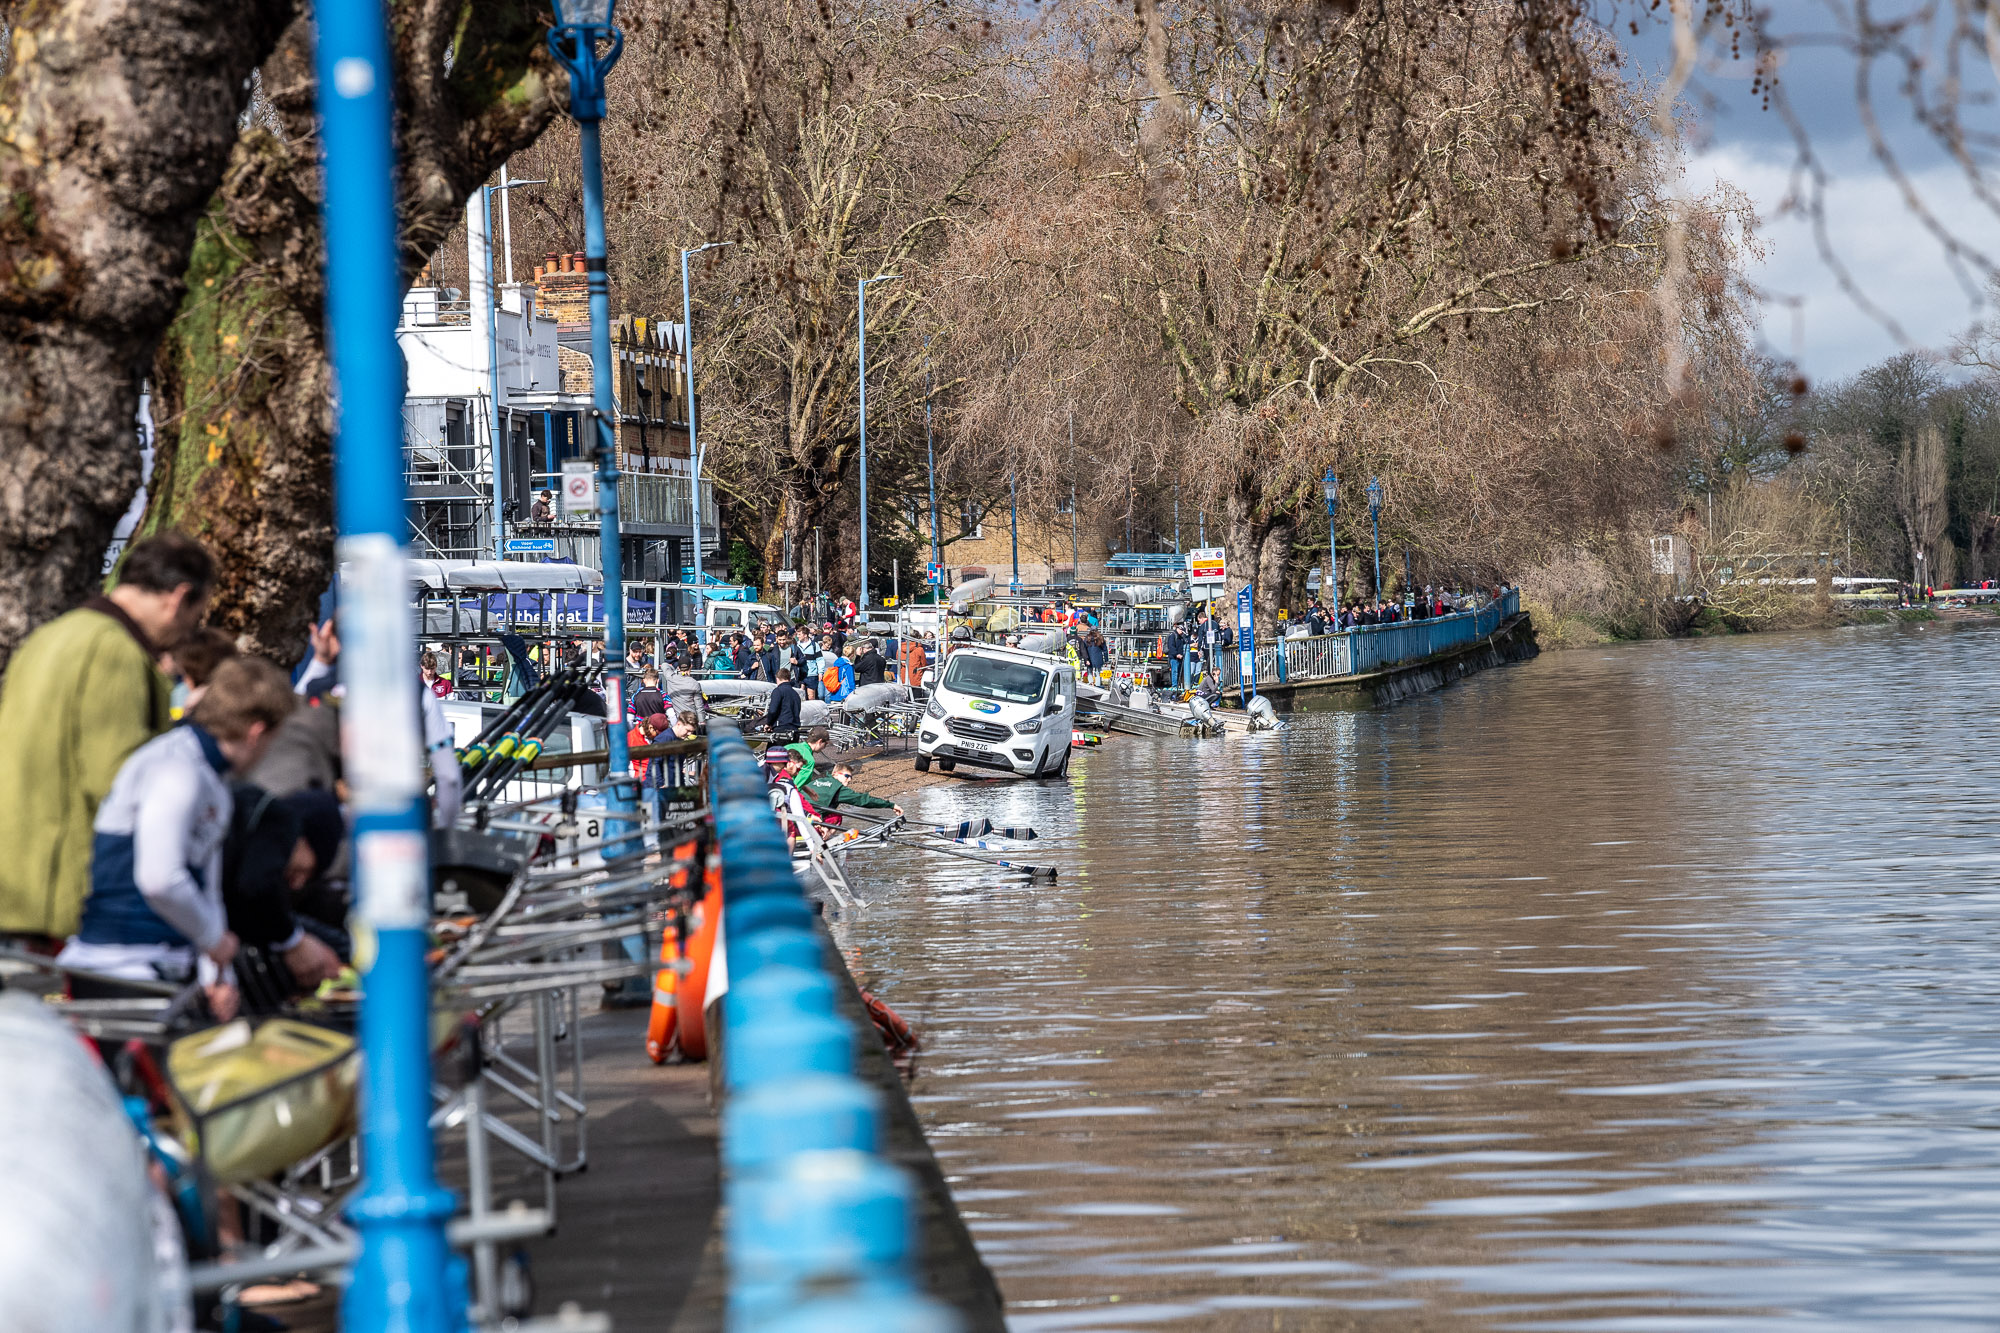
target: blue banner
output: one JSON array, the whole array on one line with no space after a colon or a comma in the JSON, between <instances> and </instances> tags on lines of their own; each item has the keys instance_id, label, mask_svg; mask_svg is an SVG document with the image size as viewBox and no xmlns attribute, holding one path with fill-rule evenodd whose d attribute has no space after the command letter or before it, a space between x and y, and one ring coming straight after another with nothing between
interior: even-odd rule
<instances>
[{"instance_id":1,"label":"blue banner","mask_svg":"<svg viewBox=\"0 0 2000 1333\"><path fill-rule=\"evenodd\" d=\"M1237 645L1239 657L1239 678L1243 702L1246 707L1249 699L1255 692L1255 653L1253 612L1254 584L1246 583L1239 591L1237 598Z\"/></svg>"}]
</instances>

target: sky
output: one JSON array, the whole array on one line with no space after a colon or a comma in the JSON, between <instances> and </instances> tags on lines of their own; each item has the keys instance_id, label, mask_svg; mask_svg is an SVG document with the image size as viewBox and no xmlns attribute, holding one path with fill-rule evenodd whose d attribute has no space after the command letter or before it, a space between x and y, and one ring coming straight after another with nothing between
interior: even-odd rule
<instances>
[{"instance_id":1,"label":"sky","mask_svg":"<svg viewBox=\"0 0 2000 1333\"><path fill-rule=\"evenodd\" d=\"M1749 264L1748 277L1771 296L1761 307L1762 347L1774 356L1794 361L1816 384L1846 377L1905 348L1944 350L1972 321L2000 314L1978 302L1984 276L1973 265L1956 275L1945 248L1906 204L1901 188L1871 150L1857 108L1855 59L1828 38L1846 29L1852 6L1832 0L1773 0L1767 29L1787 38L1780 81L1828 176L1824 213L1827 244L1860 291L1897 329L1860 308L1821 253L1807 216L1789 204L1809 181L1797 172L1798 146L1791 129L1777 111L1764 112L1750 90L1750 61L1711 60L1686 101L1693 129L1685 188L1698 196L1725 180L1748 194L1759 216L1763 259ZM1968 246L2000 265L2000 216L1978 199L1964 173L1916 122L1907 99L1898 90L1902 69L1880 67L1871 85L1883 131L1920 199ZM1967 65L1963 115L1969 126L2000 131L1991 66L1975 61ZM1638 72L1650 81L1663 78L1669 62L1665 25L1643 26L1640 35L1626 38ZM1877 0L1870 8L1877 19L1916 8L1917 0Z\"/></svg>"}]
</instances>

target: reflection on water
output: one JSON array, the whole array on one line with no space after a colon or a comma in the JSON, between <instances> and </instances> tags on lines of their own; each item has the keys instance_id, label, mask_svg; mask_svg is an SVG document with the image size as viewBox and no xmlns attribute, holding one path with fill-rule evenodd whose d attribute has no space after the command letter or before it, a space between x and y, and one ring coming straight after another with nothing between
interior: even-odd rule
<instances>
[{"instance_id":1,"label":"reflection on water","mask_svg":"<svg viewBox=\"0 0 2000 1333\"><path fill-rule=\"evenodd\" d=\"M1546 656L1383 711L1301 714L1284 734L1213 741L1117 739L1076 759L1071 785L949 787L924 794L921 818L1036 825L1064 869L1057 885L1036 886L966 863L885 850L857 868L875 904L842 930L886 995L920 1026L927 1046L913 1093L1019 1331L1083 1329L1989 1327L2000 1321L2000 865L2000 703L1990 685L2000 629L1933 627L1626 647Z\"/></svg>"}]
</instances>

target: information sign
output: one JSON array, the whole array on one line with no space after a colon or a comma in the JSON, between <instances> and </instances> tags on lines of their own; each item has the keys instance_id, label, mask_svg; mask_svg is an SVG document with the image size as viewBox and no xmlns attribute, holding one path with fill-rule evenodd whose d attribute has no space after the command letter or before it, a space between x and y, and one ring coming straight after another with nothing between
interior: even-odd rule
<instances>
[{"instance_id":1,"label":"information sign","mask_svg":"<svg viewBox=\"0 0 2000 1333\"><path fill-rule=\"evenodd\" d=\"M1253 605L1253 584L1246 584L1238 592L1236 633L1239 658L1239 678L1243 700L1247 708L1248 699L1255 693L1255 655Z\"/></svg>"},{"instance_id":2,"label":"information sign","mask_svg":"<svg viewBox=\"0 0 2000 1333\"><path fill-rule=\"evenodd\" d=\"M927 582L932 585L942 586L944 582L944 568L939 562L927 562Z\"/></svg>"},{"instance_id":3,"label":"information sign","mask_svg":"<svg viewBox=\"0 0 2000 1333\"><path fill-rule=\"evenodd\" d=\"M510 538L505 543L506 553L511 556L540 555L554 556L556 549L555 539L551 537L545 538Z\"/></svg>"},{"instance_id":4,"label":"information sign","mask_svg":"<svg viewBox=\"0 0 2000 1333\"><path fill-rule=\"evenodd\" d=\"M779 570L776 575L777 584L792 584L797 582L797 570Z\"/></svg>"},{"instance_id":5,"label":"information sign","mask_svg":"<svg viewBox=\"0 0 2000 1333\"><path fill-rule=\"evenodd\" d=\"M1224 548L1199 548L1191 551L1188 556L1189 581L1192 588L1196 589L1221 587L1227 582L1226 559Z\"/></svg>"}]
</instances>

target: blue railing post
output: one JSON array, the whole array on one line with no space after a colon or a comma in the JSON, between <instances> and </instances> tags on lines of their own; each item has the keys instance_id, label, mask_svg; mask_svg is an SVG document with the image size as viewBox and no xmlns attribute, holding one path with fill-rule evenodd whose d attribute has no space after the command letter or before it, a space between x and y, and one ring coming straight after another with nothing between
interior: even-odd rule
<instances>
[{"instance_id":1,"label":"blue railing post","mask_svg":"<svg viewBox=\"0 0 2000 1333\"><path fill-rule=\"evenodd\" d=\"M407 530L402 469L402 359L395 341L401 286L396 217L390 59L382 0L354 0L318 8L316 63L324 148L328 318L338 403L334 458L345 700L344 760L353 803L358 918L374 942L360 1014L363 1084L360 1134L365 1185L350 1209L361 1245L343 1301L343 1327L351 1333L455 1333L466 1321L466 1297L444 1237L455 1200L436 1180L430 1129L427 836L412 658L415 640L404 546Z\"/></svg>"},{"instance_id":2,"label":"blue railing post","mask_svg":"<svg viewBox=\"0 0 2000 1333\"><path fill-rule=\"evenodd\" d=\"M722 1003L723 1141L728 1326L734 1333L781 1328L826 1333L867 1333L900 1328L954 1329L952 1313L916 1294L917 1210L911 1179L881 1156L881 1096L853 1075L857 1031L835 1013L836 987L849 983L831 972L782 832L768 804L763 774L734 726L714 721L709 736L710 791L723 883L727 991Z\"/></svg>"}]
</instances>

